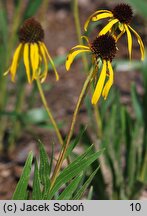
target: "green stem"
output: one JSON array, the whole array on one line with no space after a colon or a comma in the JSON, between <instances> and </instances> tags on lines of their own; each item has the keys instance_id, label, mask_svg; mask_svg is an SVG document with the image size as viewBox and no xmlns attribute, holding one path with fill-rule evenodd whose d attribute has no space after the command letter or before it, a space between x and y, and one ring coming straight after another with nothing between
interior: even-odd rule
<instances>
[{"instance_id":1,"label":"green stem","mask_svg":"<svg viewBox=\"0 0 147 216\"><path fill-rule=\"evenodd\" d=\"M78 4L78 0L73 0L73 11L74 15L75 23L76 30L79 44L82 44L83 46L83 42L81 36L81 31L80 24L79 15ZM97 126L98 134L98 135L101 139L102 135L102 124L100 115L98 105L97 105L95 106L94 107L94 113ZM88 69L88 64L85 53L82 53L82 59L85 71L88 72L89 72Z\"/></svg>"},{"instance_id":2,"label":"green stem","mask_svg":"<svg viewBox=\"0 0 147 216\"><path fill-rule=\"evenodd\" d=\"M70 142L73 132L77 117L77 115L83 100L85 98L86 92L88 88L90 83L91 83L91 81L93 74L93 70L91 70L84 84L78 99L74 112L70 128L65 145L63 147L62 151L61 151L57 161L57 163L52 176L51 181L51 186L50 190L52 188L60 171L63 161L64 161L66 152L68 147L70 143Z\"/></svg>"},{"instance_id":3,"label":"green stem","mask_svg":"<svg viewBox=\"0 0 147 216\"><path fill-rule=\"evenodd\" d=\"M52 114L47 103L42 87L39 79L37 77L36 83L37 81L37 85L41 98L43 104L45 109L46 109L47 113L52 124L54 128L60 144L61 144L61 147L64 143L64 142L60 132L57 125L55 120L54 119Z\"/></svg>"},{"instance_id":4,"label":"green stem","mask_svg":"<svg viewBox=\"0 0 147 216\"><path fill-rule=\"evenodd\" d=\"M80 24L79 15L78 4L78 0L73 0L73 11L75 23L76 30L79 44L83 45L83 41L81 37L81 31ZM88 65L85 53L82 53L82 59L85 71L88 71Z\"/></svg>"}]
</instances>

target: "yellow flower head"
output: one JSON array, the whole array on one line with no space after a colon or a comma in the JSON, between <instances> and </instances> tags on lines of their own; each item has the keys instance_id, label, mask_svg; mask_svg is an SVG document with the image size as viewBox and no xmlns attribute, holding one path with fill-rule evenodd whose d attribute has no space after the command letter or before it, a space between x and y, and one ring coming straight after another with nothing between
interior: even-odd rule
<instances>
[{"instance_id":1,"label":"yellow flower head","mask_svg":"<svg viewBox=\"0 0 147 216\"><path fill-rule=\"evenodd\" d=\"M12 81L15 81L15 77L17 69L20 59L20 57L23 57L25 67L28 81L30 84L33 80L38 78L42 83L46 79L48 71L48 58L55 72L56 78L58 81L59 77L52 59L43 41L44 37L44 32L39 22L38 22L33 18L28 18L24 23L18 32L19 38L20 43L16 49L13 57L11 65L7 71L3 74L5 75L9 72L10 72Z\"/></svg>"},{"instance_id":2,"label":"yellow flower head","mask_svg":"<svg viewBox=\"0 0 147 216\"><path fill-rule=\"evenodd\" d=\"M96 37L96 39L91 43L89 42L87 37L84 36L88 42L88 46L80 45L78 45L72 48L69 53L67 57L66 64L66 69L69 70L72 63L75 57L80 53L84 52L91 53L92 55L92 62L94 63L95 71L96 73L101 59L102 65L100 74L95 88L94 93L91 100L92 104L96 104L98 101L101 95L101 93L105 100L106 99L108 95L110 89L113 83L113 71L111 63L112 60L115 56L117 48L115 39L111 35L105 34L107 35L103 35ZM108 77L108 79L106 82L106 77ZM95 73L94 73L95 76L97 74Z\"/></svg>"},{"instance_id":3,"label":"yellow flower head","mask_svg":"<svg viewBox=\"0 0 147 216\"><path fill-rule=\"evenodd\" d=\"M89 17L85 23L84 28L86 32L90 21L97 21L102 19L109 18L109 21L107 25L100 31L99 35L102 35L108 33L106 32L110 32L115 35L116 34L116 30L119 29L120 33L120 34L116 36L116 40L118 40L126 31L127 35L128 45L129 56L131 60L132 48L132 37L131 32L133 32L136 37L140 47L141 54L141 58L143 61L144 57L144 46L140 36L138 34L130 25L133 15L133 12L131 8L128 4L119 4L115 6L112 11L106 10L99 10L94 13Z\"/></svg>"}]
</instances>

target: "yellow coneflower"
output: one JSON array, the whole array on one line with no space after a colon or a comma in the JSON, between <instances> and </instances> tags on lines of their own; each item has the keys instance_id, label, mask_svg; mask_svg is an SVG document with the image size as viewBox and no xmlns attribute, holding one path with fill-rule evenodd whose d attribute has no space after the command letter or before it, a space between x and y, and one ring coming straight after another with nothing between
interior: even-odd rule
<instances>
[{"instance_id":1,"label":"yellow coneflower","mask_svg":"<svg viewBox=\"0 0 147 216\"><path fill-rule=\"evenodd\" d=\"M100 74L91 100L92 104L96 104L98 101L101 95L101 93L105 100L106 99L108 95L110 89L113 83L113 71L111 63L112 60L115 56L117 48L115 38L110 35L105 34L107 35L102 35L97 37L94 41L90 43L87 37L85 37L88 43L88 46L80 45L78 45L72 48L69 53L67 57L66 63L66 67L67 71L69 70L72 63L75 57L79 54L83 52L90 53L92 54L92 62L94 63L94 67L98 68L100 60L102 63L102 65ZM108 80L106 82L106 80L107 75L108 76ZM94 75L96 76L96 72Z\"/></svg>"},{"instance_id":2,"label":"yellow coneflower","mask_svg":"<svg viewBox=\"0 0 147 216\"><path fill-rule=\"evenodd\" d=\"M141 38L137 32L130 26L130 22L131 22L133 16L133 12L131 8L128 4L119 4L115 6L112 11L106 10L99 10L94 13L89 17L85 23L84 28L86 32L90 21L97 21L102 19L109 18L109 21L104 28L100 31L99 35L101 35L105 34L110 31L111 32L113 28L115 32L118 28L120 30L120 34L117 36L116 40L118 40L126 31L127 35L128 45L129 56L131 60L132 48L132 37L131 32L133 32L136 37L140 47L141 54L141 58L143 61L144 57L144 45Z\"/></svg>"},{"instance_id":3,"label":"yellow coneflower","mask_svg":"<svg viewBox=\"0 0 147 216\"><path fill-rule=\"evenodd\" d=\"M5 75L10 72L12 81L15 81L15 77L18 65L21 57L23 56L24 63L26 71L28 82L30 83L35 79L39 78L38 79L42 82L46 79L48 71L48 58L55 72L56 80L60 79L59 78L59 77L52 59L43 41L44 37L44 32L40 23L33 18L28 18L24 23L18 32L19 38L20 43L16 49L13 57L11 65L7 71L3 74Z\"/></svg>"}]
</instances>

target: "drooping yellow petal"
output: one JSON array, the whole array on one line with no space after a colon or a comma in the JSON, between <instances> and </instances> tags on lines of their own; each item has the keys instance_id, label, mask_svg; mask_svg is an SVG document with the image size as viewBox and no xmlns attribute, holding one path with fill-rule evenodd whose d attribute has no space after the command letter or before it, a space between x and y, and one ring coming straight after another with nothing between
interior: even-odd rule
<instances>
[{"instance_id":1,"label":"drooping yellow petal","mask_svg":"<svg viewBox=\"0 0 147 216\"><path fill-rule=\"evenodd\" d=\"M141 60L144 60L145 52L145 50L143 42L141 38L137 32L130 26L128 24L128 26L135 35L137 38L138 43L139 43L141 54Z\"/></svg>"},{"instance_id":2,"label":"drooping yellow petal","mask_svg":"<svg viewBox=\"0 0 147 216\"><path fill-rule=\"evenodd\" d=\"M46 53L51 64L55 74L57 82L59 80L59 76L53 61L44 43L43 42L39 42L43 47Z\"/></svg>"},{"instance_id":3,"label":"drooping yellow petal","mask_svg":"<svg viewBox=\"0 0 147 216\"><path fill-rule=\"evenodd\" d=\"M31 83L30 69L29 54L29 43L25 43L24 48L24 57L23 55L24 59L24 63L26 70L27 78L29 83Z\"/></svg>"},{"instance_id":4,"label":"drooping yellow petal","mask_svg":"<svg viewBox=\"0 0 147 216\"><path fill-rule=\"evenodd\" d=\"M105 100L107 98L108 94L113 83L113 71L112 66L110 62L110 61L107 62L108 66L109 74L109 78L107 82L104 87L102 94L102 95L104 98Z\"/></svg>"},{"instance_id":5,"label":"drooping yellow petal","mask_svg":"<svg viewBox=\"0 0 147 216\"><path fill-rule=\"evenodd\" d=\"M34 75L35 72L35 60L34 62L35 50L34 45L32 42L30 45L30 56L31 64L33 72Z\"/></svg>"},{"instance_id":6,"label":"drooping yellow petal","mask_svg":"<svg viewBox=\"0 0 147 216\"><path fill-rule=\"evenodd\" d=\"M79 49L81 50L77 50L69 53L67 57L67 59L65 65L67 72L69 70L72 63L75 57L79 54L83 52L91 52L90 48L89 50L85 49Z\"/></svg>"},{"instance_id":7,"label":"drooping yellow petal","mask_svg":"<svg viewBox=\"0 0 147 216\"><path fill-rule=\"evenodd\" d=\"M89 46L89 40L87 36L84 35L80 37L83 39L85 39Z\"/></svg>"},{"instance_id":8,"label":"drooping yellow petal","mask_svg":"<svg viewBox=\"0 0 147 216\"><path fill-rule=\"evenodd\" d=\"M120 39L125 32L125 30L121 31L120 33L116 38L116 42Z\"/></svg>"},{"instance_id":9,"label":"drooping yellow petal","mask_svg":"<svg viewBox=\"0 0 147 216\"><path fill-rule=\"evenodd\" d=\"M92 102L91 100L92 104L93 104L95 105L98 101L101 95L103 88L106 77L106 60L103 60L103 64L99 79L98 80L94 93L92 97Z\"/></svg>"},{"instance_id":10,"label":"drooping yellow petal","mask_svg":"<svg viewBox=\"0 0 147 216\"><path fill-rule=\"evenodd\" d=\"M101 19L113 17L113 14L111 13L102 13L100 14L99 14L95 16L93 16L91 20L93 21L97 21Z\"/></svg>"},{"instance_id":11,"label":"drooping yellow petal","mask_svg":"<svg viewBox=\"0 0 147 216\"><path fill-rule=\"evenodd\" d=\"M91 49L87 46L83 45L77 45L71 48L73 49L70 50L77 49L84 49L89 50Z\"/></svg>"},{"instance_id":12,"label":"drooping yellow petal","mask_svg":"<svg viewBox=\"0 0 147 216\"><path fill-rule=\"evenodd\" d=\"M99 35L103 35L107 33L112 27L112 26L118 22L120 21L118 19L114 19L112 20L100 31Z\"/></svg>"},{"instance_id":13,"label":"drooping yellow petal","mask_svg":"<svg viewBox=\"0 0 147 216\"><path fill-rule=\"evenodd\" d=\"M16 72L18 64L19 59L21 52L21 48L22 50L23 45L21 42L18 47L17 47L13 57L12 63L10 67L4 74L5 75L7 75L8 71L9 73L9 70L12 76L11 77L12 81L16 80L15 79Z\"/></svg>"},{"instance_id":14,"label":"drooping yellow petal","mask_svg":"<svg viewBox=\"0 0 147 216\"><path fill-rule=\"evenodd\" d=\"M89 24L89 23L93 17L100 13L106 13L104 12L111 13L111 11L107 10L99 10L93 13L93 14L89 16L84 25L84 29L86 32Z\"/></svg>"},{"instance_id":15,"label":"drooping yellow petal","mask_svg":"<svg viewBox=\"0 0 147 216\"><path fill-rule=\"evenodd\" d=\"M48 71L48 67L47 60L44 48L41 44L40 46L40 50L44 61L45 66L44 64L44 71L41 76L41 82L44 82L45 78L46 79Z\"/></svg>"},{"instance_id":16,"label":"drooping yellow petal","mask_svg":"<svg viewBox=\"0 0 147 216\"><path fill-rule=\"evenodd\" d=\"M129 58L131 59L132 51L132 37L129 29L128 28L128 27L125 23L124 25L125 29L127 34L128 44Z\"/></svg>"},{"instance_id":17,"label":"drooping yellow petal","mask_svg":"<svg viewBox=\"0 0 147 216\"><path fill-rule=\"evenodd\" d=\"M31 43L30 48L30 57L32 69L33 71L32 80L37 78L36 76L37 70L38 72L39 60L39 54L38 47L37 43Z\"/></svg>"}]
</instances>

